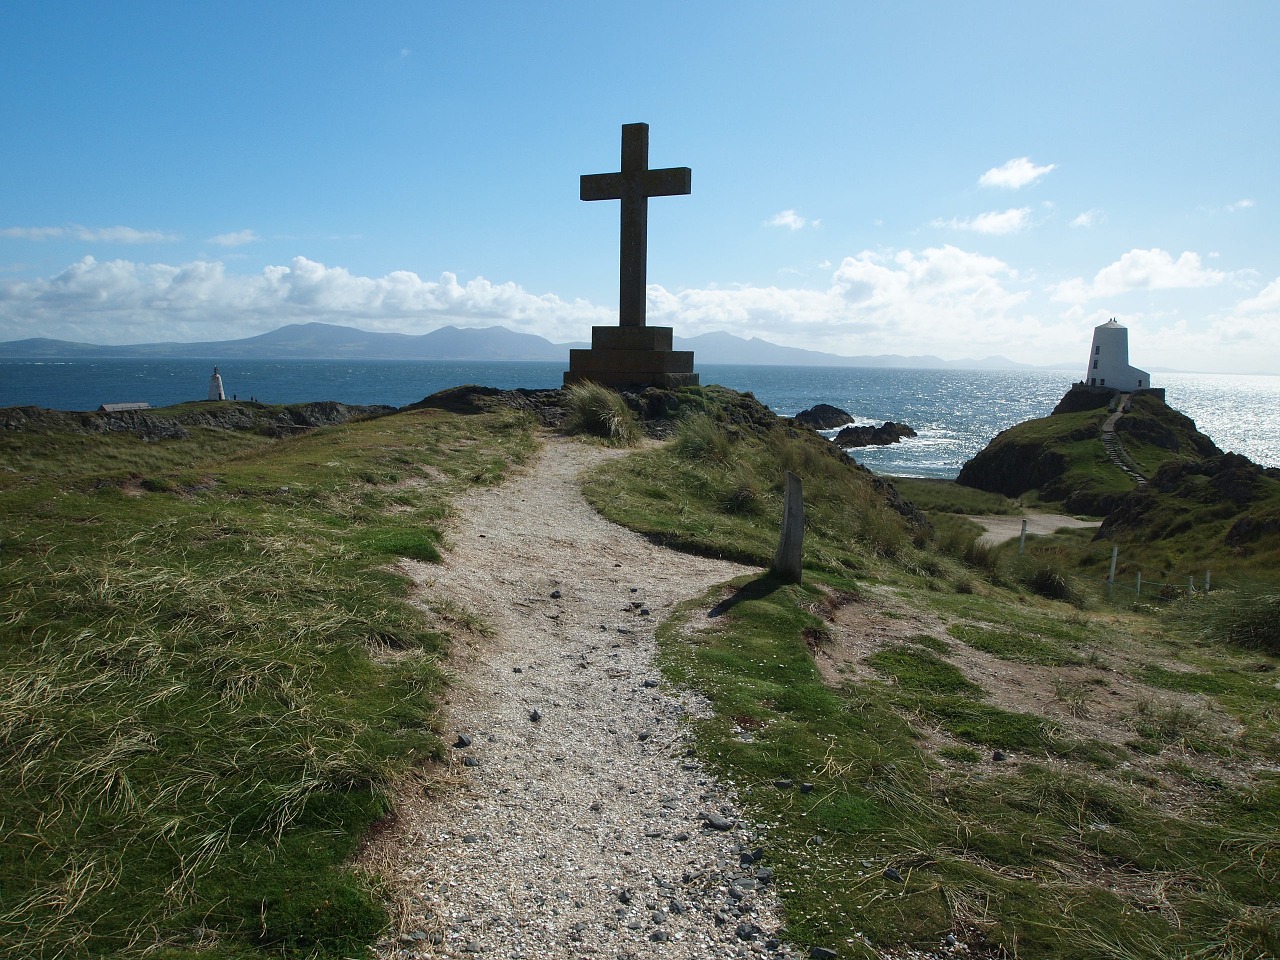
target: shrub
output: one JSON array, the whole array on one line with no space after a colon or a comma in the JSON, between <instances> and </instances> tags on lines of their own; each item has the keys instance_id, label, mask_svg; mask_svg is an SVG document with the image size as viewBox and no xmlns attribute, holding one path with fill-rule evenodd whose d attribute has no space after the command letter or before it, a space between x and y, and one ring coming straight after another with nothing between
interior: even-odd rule
<instances>
[{"instance_id":1,"label":"shrub","mask_svg":"<svg viewBox=\"0 0 1280 960\"><path fill-rule=\"evenodd\" d=\"M589 381L571 385L568 389L566 429L572 433L584 433L603 438L612 445L629 446L637 442L642 433L639 421L620 394L598 384Z\"/></svg>"}]
</instances>

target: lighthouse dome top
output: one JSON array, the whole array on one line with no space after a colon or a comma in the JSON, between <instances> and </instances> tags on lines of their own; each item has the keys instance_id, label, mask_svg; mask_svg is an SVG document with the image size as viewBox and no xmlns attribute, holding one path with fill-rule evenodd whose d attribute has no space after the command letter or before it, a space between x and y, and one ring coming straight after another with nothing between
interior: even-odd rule
<instances>
[{"instance_id":1,"label":"lighthouse dome top","mask_svg":"<svg viewBox=\"0 0 1280 960\"><path fill-rule=\"evenodd\" d=\"M1106 322L1095 327L1095 330L1112 329L1126 329L1123 324L1119 324L1115 318L1111 318Z\"/></svg>"}]
</instances>

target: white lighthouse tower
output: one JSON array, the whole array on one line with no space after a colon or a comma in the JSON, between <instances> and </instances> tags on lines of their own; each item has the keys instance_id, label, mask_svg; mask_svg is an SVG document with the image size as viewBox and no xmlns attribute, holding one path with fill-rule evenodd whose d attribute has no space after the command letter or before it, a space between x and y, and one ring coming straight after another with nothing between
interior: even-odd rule
<instances>
[{"instance_id":1,"label":"white lighthouse tower","mask_svg":"<svg viewBox=\"0 0 1280 960\"><path fill-rule=\"evenodd\" d=\"M1127 329L1113 318L1095 328L1089 358L1089 364L1084 380L1090 387L1105 387L1126 393L1151 387L1150 378L1148 372L1129 365Z\"/></svg>"},{"instance_id":2,"label":"white lighthouse tower","mask_svg":"<svg viewBox=\"0 0 1280 960\"><path fill-rule=\"evenodd\" d=\"M220 376L218 367L215 366L209 385L208 399L211 401L221 401L225 400L225 395L222 380Z\"/></svg>"}]
</instances>

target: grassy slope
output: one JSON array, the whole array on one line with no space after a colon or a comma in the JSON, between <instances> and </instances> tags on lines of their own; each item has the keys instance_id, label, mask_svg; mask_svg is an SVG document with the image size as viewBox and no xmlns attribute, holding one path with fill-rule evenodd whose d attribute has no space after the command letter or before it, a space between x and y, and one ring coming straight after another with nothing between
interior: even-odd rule
<instances>
[{"instance_id":1,"label":"grassy slope","mask_svg":"<svg viewBox=\"0 0 1280 960\"><path fill-rule=\"evenodd\" d=\"M1280 913L1273 894L1280 877L1280 694L1273 681L1277 658L1187 640L1139 613L1089 612L984 581L992 556L975 569L910 543L909 532L870 497L843 511L863 477L808 478L807 583L789 587L765 578L740 584L709 629L669 623L662 636L668 671L710 697L715 716L699 723L699 755L739 787L755 818L770 826L766 849L787 908L790 936L860 958L873 955L868 944L937 946L949 932L1000 957L1257 957L1280 952ZM780 472L809 457L806 437L721 432L708 438L705 422L665 450L634 456L606 467L586 487L597 507L614 519L688 547L765 560L775 543ZM960 669L982 655L1051 685L1054 711L1002 704L1000 675ZM1120 741L1095 739L1069 722L1117 696ZM897 620L946 628L875 639ZM880 616L875 633L843 618L862 608ZM840 680L822 679L813 652L840 665ZM848 643L871 643L869 654L840 652ZM994 749L1012 757L993 764Z\"/></svg>"},{"instance_id":2,"label":"grassy slope","mask_svg":"<svg viewBox=\"0 0 1280 960\"><path fill-rule=\"evenodd\" d=\"M383 789L397 771L430 755L438 747L431 726L442 639L406 601L406 581L388 571L395 557L435 558L436 526L454 493L469 484L494 482L532 446L529 423L513 414L466 418L425 410L331 428L280 442L252 433L193 427L189 439L146 442L128 434L5 433L0 439L0 511L6 518L0 576L0 951L16 958L134 954L160 946L166 957L351 955L375 936L385 919L375 890L344 866L367 827L386 812Z\"/></svg>"}]
</instances>

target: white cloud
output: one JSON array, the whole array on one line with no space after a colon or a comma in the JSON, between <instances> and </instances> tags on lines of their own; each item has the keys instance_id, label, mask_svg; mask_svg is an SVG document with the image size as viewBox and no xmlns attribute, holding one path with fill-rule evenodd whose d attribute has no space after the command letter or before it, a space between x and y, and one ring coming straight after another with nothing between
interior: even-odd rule
<instances>
[{"instance_id":1,"label":"white cloud","mask_svg":"<svg viewBox=\"0 0 1280 960\"><path fill-rule=\"evenodd\" d=\"M1280 311L1280 277L1270 283L1256 296L1245 300L1239 303L1236 308L1237 312L1251 313L1265 311Z\"/></svg>"},{"instance_id":2,"label":"white cloud","mask_svg":"<svg viewBox=\"0 0 1280 960\"><path fill-rule=\"evenodd\" d=\"M1135 290L1158 290L1196 288L1217 285L1226 279L1226 273L1203 267L1199 253L1183 252L1176 261L1168 252L1154 247L1148 250L1134 249L1121 256L1119 260L1101 269L1090 282L1075 278L1056 285L1052 290L1053 299L1066 302L1079 302L1118 295Z\"/></svg>"},{"instance_id":3,"label":"white cloud","mask_svg":"<svg viewBox=\"0 0 1280 960\"><path fill-rule=\"evenodd\" d=\"M949 245L915 252L905 250L891 253L864 252L843 259L833 272L830 286L824 290L748 287L670 292L660 287L650 287L651 322L677 325L683 335L724 330L745 337L759 336L776 342L846 353L930 352L953 357L1009 350L1010 313L1024 301L1027 293L1006 286L1019 280L1016 271L998 259L970 253ZM1025 345L1023 332L1019 332L1016 345Z\"/></svg>"},{"instance_id":4,"label":"white cloud","mask_svg":"<svg viewBox=\"0 0 1280 960\"><path fill-rule=\"evenodd\" d=\"M1245 198L1230 204L1226 208L1227 211L1233 213L1245 209L1253 208L1257 205L1254 200L1249 198Z\"/></svg>"},{"instance_id":5,"label":"white cloud","mask_svg":"<svg viewBox=\"0 0 1280 960\"><path fill-rule=\"evenodd\" d=\"M1001 212L986 212L971 218L962 219L954 218L948 221L936 219L931 223L933 227L970 231L979 233L1000 235L1019 232L1029 224L1030 208L1012 208Z\"/></svg>"},{"instance_id":6,"label":"white cloud","mask_svg":"<svg viewBox=\"0 0 1280 960\"><path fill-rule=\"evenodd\" d=\"M765 221L765 225L772 226L785 227L795 231L802 229L807 226L816 227L820 226L821 220L809 220L799 215L792 208L782 211Z\"/></svg>"},{"instance_id":7,"label":"white cloud","mask_svg":"<svg viewBox=\"0 0 1280 960\"><path fill-rule=\"evenodd\" d=\"M986 171L979 179L979 185L985 187L996 187L1010 189L1019 189L1032 183L1055 169L1055 164L1040 166L1033 164L1027 156L1010 160L1001 166Z\"/></svg>"},{"instance_id":8,"label":"white cloud","mask_svg":"<svg viewBox=\"0 0 1280 960\"><path fill-rule=\"evenodd\" d=\"M42 240L63 238L67 237L86 242L107 242L131 244L143 243L172 242L180 239L179 235L158 231L147 231L125 226L120 226L101 228L91 228L79 225L73 225L66 227L13 227L0 229L0 236L17 239Z\"/></svg>"},{"instance_id":9,"label":"white cloud","mask_svg":"<svg viewBox=\"0 0 1280 960\"><path fill-rule=\"evenodd\" d=\"M9 227L0 229L0 237L11 239L44 240L64 236L66 232L65 228L57 227Z\"/></svg>"},{"instance_id":10,"label":"white cloud","mask_svg":"<svg viewBox=\"0 0 1280 960\"><path fill-rule=\"evenodd\" d=\"M72 235L78 240L92 242L109 242L131 244L167 242L173 242L180 239L179 235L158 231L145 231L125 226L119 226L103 228L89 228L76 225L72 230Z\"/></svg>"},{"instance_id":11,"label":"white cloud","mask_svg":"<svg viewBox=\"0 0 1280 960\"><path fill-rule=\"evenodd\" d=\"M178 266L85 258L50 278L0 283L0 339L38 335L120 343L155 337L155 328L164 327L167 338L206 338L216 329L218 339L246 336L288 323L315 320L359 325L363 328L412 332L426 323L428 329L447 323L504 325L564 339L578 339L590 324L608 323L610 312L583 301L566 301L553 295L533 295L513 283L496 284L479 277L461 284L453 273L443 273L438 281L427 281L408 271L397 271L380 278L363 277L297 256L286 266L268 266L255 275L228 274L221 262L197 261Z\"/></svg>"},{"instance_id":12,"label":"white cloud","mask_svg":"<svg viewBox=\"0 0 1280 960\"><path fill-rule=\"evenodd\" d=\"M1105 212L1096 208L1081 212L1068 224L1072 227L1081 228L1091 228L1100 225L1106 221L1106 216Z\"/></svg>"},{"instance_id":13,"label":"white cloud","mask_svg":"<svg viewBox=\"0 0 1280 960\"><path fill-rule=\"evenodd\" d=\"M260 241L261 237L252 229L243 230L217 235L210 238L210 242L225 247L236 247Z\"/></svg>"}]
</instances>

